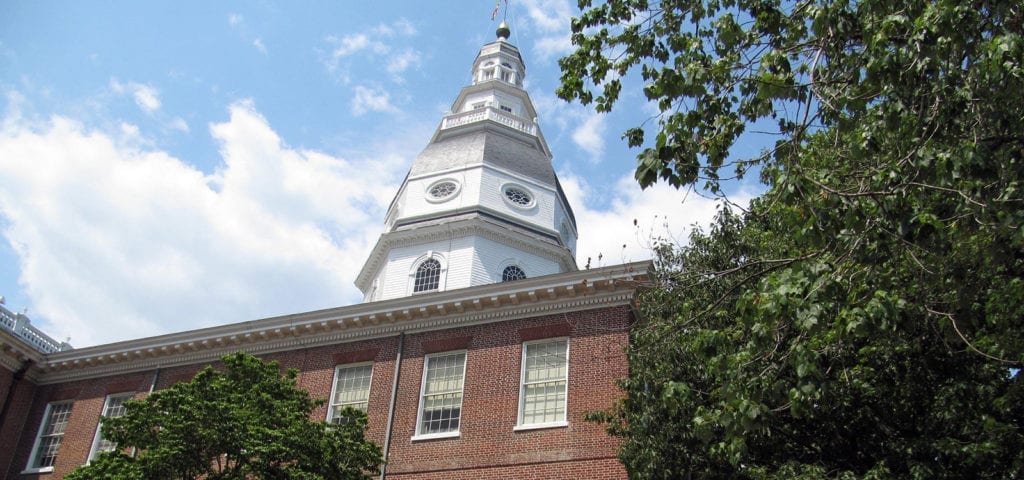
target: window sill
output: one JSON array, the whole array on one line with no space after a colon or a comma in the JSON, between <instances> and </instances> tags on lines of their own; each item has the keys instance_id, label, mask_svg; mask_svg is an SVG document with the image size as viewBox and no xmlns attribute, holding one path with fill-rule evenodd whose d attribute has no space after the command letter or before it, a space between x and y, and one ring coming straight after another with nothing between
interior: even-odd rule
<instances>
[{"instance_id":1,"label":"window sill","mask_svg":"<svg viewBox=\"0 0 1024 480\"><path fill-rule=\"evenodd\" d=\"M51 466L52 467L34 468L27 468L19 473L23 474L47 473L52 472L55 468Z\"/></svg>"},{"instance_id":2,"label":"window sill","mask_svg":"<svg viewBox=\"0 0 1024 480\"><path fill-rule=\"evenodd\" d=\"M414 442L419 441L439 439L450 438L457 438L461 435L459 431L455 431L451 432L435 433L428 434L414 435L410 440Z\"/></svg>"},{"instance_id":3,"label":"window sill","mask_svg":"<svg viewBox=\"0 0 1024 480\"><path fill-rule=\"evenodd\" d=\"M561 428L569 426L567 421L560 421L558 422L553 422L533 424L518 425L513 428L513 431L523 431L543 429L556 428Z\"/></svg>"}]
</instances>

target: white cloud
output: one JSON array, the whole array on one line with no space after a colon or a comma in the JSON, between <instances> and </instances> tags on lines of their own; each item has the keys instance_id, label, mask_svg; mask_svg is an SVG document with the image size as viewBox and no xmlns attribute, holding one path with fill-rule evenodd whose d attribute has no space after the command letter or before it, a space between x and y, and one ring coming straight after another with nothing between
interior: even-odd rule
<instances>
[{"instance_id":1,"label":"white cloud","mask_svg":"<svg viewBox=\"0 0 1024 480\"><path fill-rule=\"evenodd\" d=\"M330 42L339 44L332 52L332 57L336 59L342 57L347 56L362 50L371 46L370 38L364 34L353 34L344 36L339 39L332 37L328 38L329 43ZM381 42L374 43L376 49L381 50L387 49Z\"/></svg>"},{"instance_id":2,"label":"white cloud","mask_svg":"<svg viewBox=\"0 0 1024 480\"><path fill-rule=\"evenodd\" d=\"M551 59L564 56L569 54L574 50L569 35L566 34L561 36L552 36L539 38L534 45L537 53L539 53L542 59Z\"/></svg>"},{"instance_id":3,"label":"white cloud","mask_svg":"<svg viewBox=\"0 0 1024 480\"><path fill-rule=\"evenodd\" d=\"M134 82L122 83L115 79L111 79L110 84L111 89L116 93L127 93L131 95L138 107L148 114L152 114L160 109L161 103L158 90L153 86Z\"/></svg>"},{"instance_id":4,"label":"white cloud","mask_svg":"<svg viewBox=\"0 0 1024 480\"><path fill-rule=\"evenodd\" d=\"M408 20L404 18L401 18L389 24L381 24L371 30L374 34L385 36L393 36L397 35L404 36L411 36L418 33L413 24Z\"/></svg>"},{"instance_id":5,"label":"white cloud","mask_svg":"<svg viewBox=\"0 0 1024 480\"><path fill-rule=\"evenodd\" d=\"M568 0L525 0L520 3L526 10L526 26L531 29L532 36L535 40L534 47L544 61L571 52L570 32L569 27L573 12L573 8Z\"/></svg>"},{"instance_id":6,"label":"white cloud","mask_svg":"<svg viewBox=\"0 0 1024 480\"><path fill-rule=\"evenodd\" d=\"M572 138L575 144L592 156L592 160L596 162L600 160L604 152L604 141L606 126L606 115L599 113L590 113L577 127L572 134Z\"/></svg>"},{"instance_id":7,"label":"white cloud","mask_svg":"<svg viewBox=\"0 0 1024 480\"><path fill-rule=\"evenodd\" d=\"M521 4L527 9L527 16L531 23L539 30L547 33L554 32L567 31L572 15L572 8L568 0L523 0Z\"/></svg>"},{"instance_id":8,"label":"white cloud","mask_svg":"<svg viewBox=\"0 0 1024 480\"><path fill-rule=\"evenodd\" d=\"M140 136L140 129L135 125L130 124L122 122L120 125L121 138L130 140L134 141L138 141Z\"/></svg>"},{"instance_id":9,"label":"white cloud","mask_svg":"<svg viewBox=\"0 0 1024 480\"><path fill-rule=\"evenodd\" d=\"M140 85L133 92L133 96L137 105L145 111L148 112L153 112L159 109L161 105L156 89L150 86Z\"/></svg>"},{"instance_id":10,"label":"white cloud","mask_svg":"<svg viewBox=\"0 0 1024 480\"><path fill-rule=\"evenodd\" d=\"M56 338L71 336L73 345L80 346L352 303L361 298L352 283L380 230L380 221L408 161L393 158L349 160L286 146L250 102L232 104L228 121L211 125L210 133L220 145L223 163L214 175L207 175L163 151L140 147L138 127L127 124L110 134L88 128L68 118L56 116L41 125L7 118L0 136L0 213L4 220L2 234L19 256L20 281L33 303L34 318L48 319L39 326Z\"/></svg>"},{"instance_id":11,"label":"white cloud","mask_svg":"<svg viewBox=\"0 0 1024 480\"><path fill-rule=\"evenodd\" d=\"M170 121L167 126L172 129L186 133L190 132L190 128L185 120L179 117L176 117Z\"/></svg>"},{"instance_id":12,"label":"white cloud","mask_svg":"<svg viewBox=\"0 0 1024 480\"><path fill-rule=\"evenodd\" d=\"M403 72L413 66L418 66L420 63L420 54L412 49L406 49L391 56L390 55L386 69L389 73L398 74Z\"/></svg>"},{"instance_id":13,"label":"white cloud","mask_svg":"<svg viewBox=\"0 0 1024 480\"><path fill-rule=\"evenodd\" d=\"M244 17L240 14L232 13L228 15L228 24L239 36L243 41L250 42L255 49L261 53L265 54L267 53L267 49L260 37L253 35L251 30L246 23Z\"/></svg>"},{"instance_id":14,"label":"white cloud","mask_svg":"<svg viewBox=\"0 0 1024 480\"><path fill-rule=\"evenodd\" d=\"M353 76L349 71L349 66L344 59L364 53L359 59L360 66L364 68L369 65L382 65L384 70L390 74L394 82L403 83L404 79L399 75L411 67L418 66L422 55L419 51L409 47L402 47L397 44L406 38L416 35L417 31L408 20L400 19L390 24L383 24L369 28L362 32L351 33L340 36L331 35L324 38L331 52L322 60L329 73L348 83ZM359 74L364 78L368 73Z\"/></svg>"},{"instance_id":15,"label":"white cloud","mask_svg":"<svg viewBox=\"0 0 1024 480\"><path fill-rule=\"evenodd\" d=\"M588 160L592 163L602 162L607 144L610 114L595 112L592 107L584 106L577 103L569 103L557 98L551 91L531 91L530 94L539 116L543 120L542 127L546 135L555 134L553 138L563 135L568 135L576 146L588 154Z\"/></svg>"},{"instance_id":16,"label":"white cloud","mask_svg":"<svg viewBox=\"0 0 1024 480\"><path fill-rule=\"evenodd\" d=\"M22 112L23 108L27 102L25 96L16 91L10 90L5 93L6 101L6 109L4 112L4 117L2 127L5 128L10 124L14 124L22 120Z\"/></svg>"},{"instance_id":17,"label":"white cloud","mask_svg":"<svg viewBox=\"0 0 1024 480\"><path fill-rule=\"evenodd\" d=\"M386 91L378 87L367 87L359 85L355 87L351 107L352 114L357 116L362 115L370 111L383 112L394 112L398 109L392 105L390 99L390 94Z\"/></svg>"},{"instance_id":18,"label":"white cloud","mask_svg":"<svg viewBox=\"0 0 1024 480\"><path fill-rule=\"evenodd\" d=\"M721 206L720 202L660 183L645 190L641 189L632 176L621 177L611 189L594 189L580 177L563 173L559 175L563 188L574 210L578 228L577 262L582 269L589 260L592 267L642 260L651 258L654 238L684 244L695 225L708 226ZM737 192L729 200L746 207L753 196L747 192Z\"/></svg>"}]
</instances>

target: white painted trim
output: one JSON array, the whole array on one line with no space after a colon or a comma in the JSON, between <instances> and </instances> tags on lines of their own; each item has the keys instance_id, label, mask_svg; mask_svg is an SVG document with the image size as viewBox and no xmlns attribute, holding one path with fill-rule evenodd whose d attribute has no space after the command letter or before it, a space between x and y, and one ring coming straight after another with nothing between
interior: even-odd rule
<instances>
[{"instance_id":1,"label":"white painted trim","mask_svg":"<svg viewBox=\"0 0 1024 480\"><path fill-rule=\"evenodd\" d=\"M437 204L447 202L454 199L461 193L462 183L457 179L449 177L444 177L428 184L424 189L424 198L428 203ZM436 186L443 183L452 183L455 187L453 191L446 196L438 198L436 198L429 192Z\"/></svg>"},{"instance_id":2,"label":"white painted trim","mask_svg":"<svg viewBox=\"0 0 1024 480\"><path fill-rule=\"evenodd\" d=\"M460 433L464 417L464 410L463 406L464 402L466 371L466 366L469 362L468 350L464 349L460 349L423 355L423 361L421 379L421 387L419 397L416 421L415 433L411 440L421 440L443 438L458 437ZM460 411L459 426L456 430L447 432L429 433L421 433L422 421L424 410L425 391L429 362L433 358L455 355L463 354L462 384L461 393L462 397L459 407Z\"/></svg>"},{"instance_id":3,"label":"white painted trim","mask_svg":"<svg viewBox=\"0 0 1024 480\"><path fill-rule=\"evenodd\" d=\"M435 251L429 250L414 261L408 273L409 278L407 282L406 296L419 295L440 292L446 290L446 285L448 266L447 259L445 255ZM415 286L416 276L421 265L425 262L431 259L437 260L440 266L438 281L438 285L436 289L424 290L419 292L415 291Z\"/></svg>"},{"instance_id":4,"label":"white painted trim","mask_svg":"<svg viewBox=\"0 0 1024 480\"><path fill-rule=\"evenodd\" d=\"M128 396L127 400L133 399L136 392L132 391L130 392L125 392L110 394L106 396L98 419L93 441L88 455L86 465L90 464L94 457L97 453L96 449L101 438L101 424L109 405L111 398L122 397Z\"/></svg>"},{"instance_id":5,"label":"white painted trim","mask_svg":"<svg viewBox=\"0 0 1024 480\"><path fill-rule=\"evenodd\" d=\"M553 238L549 239L523 229L514 228L509 225L518 223L511 213L504 213L480 206L479 211L494 215L504 221L491 220L477 216L454 220L438 225L427 225L405 230L398 230L382 235L378 240L354 283L365 293L369 287L373 277L386 265L388 252L396 248L434 241L448 240L454 236L479 236L558 263L565 272L577 270L575 259L570 251ZM554 230L549 230L550 237L556 237L560 234Z\"/></svg>"},{"instance_id":6,"label":"white painted trim","mask_svg":"<svg viewBox=\"0 0 1024 480\"><path fill-rule=\"evenodd\" d=\"M537 200L537 194L531 189L517 182L506 182L501 183L499 187L499 194L506 205L514 209L519 210L526 211L534 209L538 205ZM507 191L511 189L516 189L526 194L529 198L529 202L525 205L519 204L509 199Z\"/></svg>"},{"instance_id":7,"label":"white painted trim","mask_svg":"<svg viewBox=\"0 0 1024 480\"><path fill-rule=\"evenodd\" d=\"M70 416L73 411L73 400L49 402L44 410L44 414L39 424L28 462L22 473L40 473L53 471L54 466L42 467L33 467L32 465L36 463L40 441L43 434L44 427L49 423L50 416L54 407L60 405L70 405L72 406L68 414L70 423ZM66 431L62 433L61 446L63 446L63 437L66 433ZM59 454L59 446L58 448L58 456Z\"/></svg>"},{"instance_id":8,"label":"white painted trim","mask_svg":"<svg viewBox=\"0 0 1024 480\"><path fill-rule=\"evenodd\" d=\"M414 442L419 441L439 439L450 438L456 438L460 437L460 431L454 431L452 432L446 432L430 434L418 434L413 436L410 440ZM461 425L461 418L460 420L460 427Z\"/></svg>"},{"instance_id":9,"label":"white painted trim","mask_svg":"<svg viewBox=\"0 0 1024 480\"><path fill-rule=\"evenodd\" d=\"M502 283L505 269L511 266L516 266L526 275L526 279L532 277L525 267L525 261L524 263L520 257L508 257L499 264L496 273L496 278L492 279L496 283Z\"/></svg>"},{"instance_id":10,"label":"white painted trim","mask_svg":"<svg viewBox=\"0 0 1024 480\"><path fill-rule=\"evenodd\" d=\"M569 377L570 379L570 337L552 337L541 339L523 342L521 349L521 364L520 387L517 418L517 423L513 430L548 428L564 426L568 426ZM553 422L547 422L527 424L523 423L524 419L525 395L525 380L526 370L525 365L528 345L550 343L559 340L564 341L566 346L565 355L566 368L565 369L565 401L563 405L565 420Z\"/></svg>"},{"instance_id":11,"label":"white painted trim","mask_svg":"<svg viewBox=\"0 0 1024 480\"><path fill-rule=\"evenodd\" d=\"M516 425L513 429L513 431L524 431L545 429L556 428L568 427L569 424L568 421L560 421L558 422L553 422L532 424L522 425Z\"/></svg>"},{"instance_id":12,"label":"white painted trim","mask_svg":"<svg viewBox=\"0 0 1024 480\"><path fill-rule=\"evenodd\" d=\"M26 376L43 385L216 361L223 354L244 350L257 355L393 336L401 332L414 333L492 323L501 321L631 304L638 286L649 283L653 265L650 261L632 263L535 277L513 282L492 284L309 312L298 313L53 353L41 358Z\"/></svg>"},{"instance_id":13,"label":"white painted trim","mask_svg":"<svg viewBox=\"0 0 1024 480\"><path fill-rule=\"evenodd\" d=\"M375 365L375 361L366 361L364 362L360 362L336 365L332 382L331 392L326 404L327 407L326 422L330 424L333 417L334 403L334 399L337 392L338 380L338 375L340 371L344 369L361 367L369 365L371 367L370 374L370 384L368 385L366 402L368 403L373 383L373 370Z\"/></svg>"}]
</instances>

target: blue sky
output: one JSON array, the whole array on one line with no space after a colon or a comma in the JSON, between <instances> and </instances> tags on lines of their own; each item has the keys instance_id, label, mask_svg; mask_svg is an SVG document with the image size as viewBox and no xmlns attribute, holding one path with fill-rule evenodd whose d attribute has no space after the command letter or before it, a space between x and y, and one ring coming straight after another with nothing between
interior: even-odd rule
<instances>
[{"instance_id":1,"label":"blue sky","mask_svg":"<svg viewBox=\"0 0 1024 480\"><path fill-rule=\"evenodd\" d=\"M481 45L495 39L490 0L387 2L57 2L9 1L0 3L0 287L9 310L26 310L34 325L76 347L355 303L362 298L352 281L382 229L385 210L417 153L424 147L461 87L470 81L470 65ZM557 0L512 1L506 14L527 65L527 88L539 111L541 128L554 153L554 165L575 209L579 225L578 264L606 265L647 258L650 234L684 238L691 225L706 222L714 213L714 203L661 186L642 192L631 179L635 154L619 140L622 131L651 117L654 111L628 83L621 105L609 116L555 98L559 77L557 59L570 51L568 27L576 2ZM757 185L736 185L732 199L743 202Z\"/></svg>"}]
</instances>

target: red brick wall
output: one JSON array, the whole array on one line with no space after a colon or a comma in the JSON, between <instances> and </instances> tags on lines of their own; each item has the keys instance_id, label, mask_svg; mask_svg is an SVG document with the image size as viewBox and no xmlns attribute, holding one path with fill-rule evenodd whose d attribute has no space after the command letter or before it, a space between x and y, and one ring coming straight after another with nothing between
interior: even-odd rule
<instances>
[{"instance_id":1,"label":"red brick wall","mask_svg":"<svg viewBox=\"0 0 1024 480\"><path fill-rule=\"evenodd\" d=\"M620 395L614 380L627 375L627 365L623 350L626 344L629 313L627 306L526 319L459 329L410 335L406 339L388 470L396 478L437 478L440 470L456 470L467 479L493 474L503 479L514 464L515 478L625 478L625 473L615 459L617 444L600 427L583 419L588 412L607 409ZM569 335L568 427L513 432L517 422L523 341L549 337L535 334L545 326L553 336ZM465 336L473 337L467 348L465 387L459 438L413 441L422 377L424 346L440 339ZM594 471L580 477L564 473L576 468L573 461L585 461L592 468L602 465L601 472Z\"/></svg>"},{"instance_id":2,"label":"red brick wall","mask_svg":"<svg viewBox=\"0 0 1024 480\"><path fill-rule=\"evenodd\" d=\"M94 437L106 394L133 391L144 393L148 390L152 377L150 372L143 372L60 384L37 387L26 420L14 458L8 469L8 478L59 478L86 462ZM31 452L48 403L69 400L74 402L69 420L55 465L52 473L30 474L20 475L27 465Z\"/></svg>"},{"instance_id":3,"label":"red brick wall","mask_svg":"<svg viewBox=\"0 0 1024 480\"><path fill-rule=\"evenodd\" d=\"M7 472L10 468L15 454L17 443L26 425L26 418L31 407L35 391L35 386L30 380L22 378L15 386L13 394L10 398L10 404L6 406L7 413L0 428L0 472ZM0 403L7 400L8 390L11 385L15 372L0 367Z\"/></svg>"},{"instance_id":4,"label":"red brick wall","mask_svg":"<svg viewBox=\"0 0 1024 480\"><path fill-rule=\"evenodd\" d=\"M614 381L628 374L624 349L630 316L626 306L405 335L388 470L389 477L406 479L433 478L625 478L625 472L615 458L617 443L604 433L602 426L584 421L586 413L608 408L620 394ZM86 461L106 394L117 388L147 392L154 376L152 371L37 388L7 478L59 478ZM368 412L368 438L383 446L399 337L393 337L264 355L264 359L280 361L282 367L299 369L298 383L316 398L329 398L337 362L374 360ZM569 335L568 426L516 432L523 341ZM421 385L424 354L456 344L467 351L465 387L459 437L413 442ZM19 475L26 464L47 403L61 399L73 399L75 403L53 474ZM157 390L191 378L201 365L160 370ZM316 419L325 419L326 405L313 413Z\"/></svg>"},{"instance_id":5,"label":"red brick wall","mask_svg":"<svg viewBox=\"0 0 1024 480\"><path fill-rule=\"evenodd\" d=\"M619 480L627 478L627 474L623 466L614 458L588 460L578 460L532 464L522 464L513 466L484 467L461 470L450 470L442 472L427 472L412 474L388 474L387 478L397 480L426 480L430 479L461 480L564 480L568 479L603 480Z\"/></svg>"}]
</instances>

